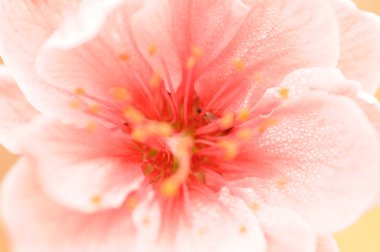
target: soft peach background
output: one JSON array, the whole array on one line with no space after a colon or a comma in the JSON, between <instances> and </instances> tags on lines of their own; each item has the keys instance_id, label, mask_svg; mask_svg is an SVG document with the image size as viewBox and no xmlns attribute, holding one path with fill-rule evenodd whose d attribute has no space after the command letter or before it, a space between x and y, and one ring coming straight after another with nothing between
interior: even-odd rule
<instances>
[{"instance_id":1,"label":"soft peach background","mask_svg":"<svg viewBox=\"0 0 380 252\"><path fill-rule=\"evenodd\" d=\"M344 231L336 235L336 237L342 252L380 252L380 206L379 208L372 210L359 220L356 224ZM0 179L2 178L7 169L15 162L16 158L8 153L0 147ZM362 9L370 10L380 14L380 0L355 0ZM1 222L0 225L0 252L8 252L6 245L6 235L1 229Z\"/></svg>"}]
</instances>

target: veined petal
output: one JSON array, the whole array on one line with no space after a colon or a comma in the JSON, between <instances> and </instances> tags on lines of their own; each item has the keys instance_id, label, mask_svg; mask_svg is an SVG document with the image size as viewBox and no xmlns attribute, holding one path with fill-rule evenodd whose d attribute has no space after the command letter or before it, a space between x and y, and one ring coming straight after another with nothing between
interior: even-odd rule
<instances>
[{"instance_id":1,"label":"veined petal","mask_svg":"<svg viewBox=\"0 0 380 252\"><path fill-rule=\"evenodd\" d=\"M312 92L296 98L292 99L275 109L270 118L276 118L277 123L268 129L257 139L243 146L240 156L236 160L251 163L253 177L236 183L237 186L250 186L255 188L259 197L270 205L285 207L295 211L312 225L318 233L323 234L329 233L342 229L351 223L368 209L373 201L379 184L379 146L377 133L366 116L354 102L347 98L329 95L317 92Z\"/></svg>"},{"instance_id":2,"label":"veined petal","mask_svg":"<svg viewBox=\"0 0 380 252\"><path fill-rule=\"evenodd\" d=\"M196 88L202 103L206 103L223 87L224 93L212 107L216 110L223 108L227 105L235 105L227 102L229 100L236 102L246 99L248 94L253 101L258 100L263 93L270 87L279 85L285 75L299 68L320 66L332 67L337 64L339 51L338 47L339 41L337 23L329 6L323 2L304 0L290 1L276 0L274 1L251 1L250 11L239 31L232 40L209 66L205 70L196 83Z\"/></svg>"},{"instance_id":3,"label":"veined petal","mask_svg":"<svg viewBox=\"0 0 380 252\"><path fill-rule=\"evenodd\" d=\"M157 118L161 116L157 111L156 101L161 98L160 88L152 87L161 83L160 75L154 71L146 61L139 49L134 34L131 30L131 20L143 1L128 1L124 0L110 1L86 1L82 2L76 13L68 17L44 45L37 58L37 69L42 78L55 86L71 92L80 89L90 96L94 97L93 102L100 105L106 105L114 110L122 112L127 103L132 103L137 108L143 111L146 116ZM122 89L131 100L124 100L113 93L118 89ZM153 77L157 77L155 82L151 84ZM92 19L99 20L92 23Z\"/></svg>"},{"instance_id":4,"label":"veined petal","mask_svg":"<svg viewBox=\"0 0 380 252\"><path fill-rule=\"evenodd\" d=\"M80 211L91 212L103 209L119 207L124 201L127 195L137 189L144 178L139 162L141 158L139 152L134 149L126 134L118 130L112 130L104 128L100 125L82 129L58 123L50 120L41 119L35 121L23 134L24 140L22 144L23 153L35 161L37 172L41 181L41 185L50 196L62 204Z\"/></svg>"},{"instance_id":5,"label":"veined petal","mask_svg":"<svg viewBox=\"0 0 380 252\"><path fill-rule=\"evenodd\" d=\"M271 206L260 200L257 196L254 189L250 188L232 188L233 195L241 198L256 216L263 231L268 245L268 252L281 252L285 251L298 252L315 252L316 236L311 227L295 213L285 208L279 208Z\"/></svg>"},{"instance_id":6,"label":"veined petal","mask_svg":"<svg viewBox=\"0 0 380 252\"><path fill-rule=\"evenodd\" d=\"M32 0L16 1L7 0L0 3L0 15L2 18L0 25L0 53L4 61L29 102L40 112L64 121L73 121L77 122L82 121L85 116L81 113L77 113L70 108L69 104L75 97L71 94L61 89L52 86L40 78L36 72L35 61L37 53L41 46L62 20L65 15L69 13L71 9L77 5L77 0L60 1L56 0L48 1L36 1Z\"/></svg>"},{"instance_id":7,"label":"veined petal","mask_svg":"<svg viewBox=\"0 0 380 252\"><path fill-rule=\"evenodd\" d=\"M326 237L321 237L319 238L317 246L318 246L317 251L318 252L339 252L339 249L336 242L333 237L328 236Z\"/></svg>"},{"instance_id":8,"label":"veined petal","mask_svg":"<svg viewBox=\"0 0 380 252\"><path fill-rule=\"evenodd\" d=\"M19 252L49 252L53 251L60 252L102 252L106 251L123 252L127 247L133 251L135 233L135 229L131 221L130 213L130 209L126 208L105 211L89 214L74 211L58 204L51 199L40 186L35 170L34 164L25 159L21 159L10 171L9 176L5 179L2 194L2 217L8 229L12 243L12 251Z\"/></svg>"},{"instance_id":9,"label":"veined petal","mask_svg":"<svg viewBox=\"0 0 380 252\"><path fill-rule=\"evenodd\" d=\"M380 18L373 14L362 11L355 6L351 1L337 0L329 0L331 2L339 22L340 28L340 47L341 53L339 61L339 67L343 72L347 78L356 80L362 83L365 91L373 95L375 94L380 82L380 75L377 67L380 63Z\"/></svg>"},{"instance_id":10,"label":"veined petal","mask_svg":"<svg viewBox=\"0 0 380 252\"><path fill-rule=\"evenodd\" d=\"M31 121L37 113L37 112L26 100L24 96L13 79L10 73L5 66L0 65L0 144L4 145L7 149L15 153L19 153L19 144L16 136L16 132L21 128Z\"/></svg>"}]
</instances>

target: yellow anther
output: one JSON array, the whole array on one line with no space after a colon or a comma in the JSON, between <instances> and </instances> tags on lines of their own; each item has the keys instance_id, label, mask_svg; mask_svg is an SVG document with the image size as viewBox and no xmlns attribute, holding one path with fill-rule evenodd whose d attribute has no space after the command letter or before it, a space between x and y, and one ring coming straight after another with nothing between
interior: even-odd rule
<instances>
[{"instance_id":1,"label":"yellow anther","mask_svg":"<svg viewBox=\"0 0 380 252\"><path fill-rule=\"evenodd\" d=\"M239 230L240 234L244 234L247 233L247 227L245 225L241 225Z\"/></svg>"},{"instance_id":2,"label":"yellow anther","mask_svg":"<svg viewBox=\"0 0 380 252\"><path fill-rule=\"evenodd\" d=\"M74 92L76 95L80 96L85 94L85 90L82 88L79 87L75 89Z\"/></svg>"},{"instance_id":3,"label":"yellow anther","mask_svg":"<svg viewBox=\"0 0 380 252\"><path fill-rule=\"evenodd\" d=\"M223 129L228 129L232 127L234 122L234 114L232 112L228 112L223 115L223 116L220 120L220 127Z\"/></svg>"},{"instance_id":4,"label":"yellow anther","mask_svg":"<svg viewBox=\"0 0 380 252\"><path fill-rule=\"evenodd\" d=\"M262 80L262 76L261 72L255 72L253 76L253 80L256 82L260 82Z\"/></svg>"},{"instance_id":5,"label":"yellow anther","mask_svg":"<svg viewBox=\"0 0 380 252\"><path fill-rule=\"evenodd\" d=\"M86 128L89 132L93 133L95 132L97 128L97 124L95 122L91 121L87 123Z\"/></svg>"},{"instance_id":6,"label":"yellow anther","mask_svg":"<svg viewBox=\"0 0 380 252\"><path fill-rule=\"evenodd\" d=\"M246 140L250 139L253 135L253 133L251 129L247 128L243 128L241 129L240 129L236 132L236 136L241 140Z\"/></svg>"},{"instance_id":7,"label":"yellow anther","mask_svg":"<svg viewBox=\"0 0 380 252\"><path fill-rule=\"evenodd\" d=\"M253 202L249 204L249 208L253 211L256 212L260 207L260 206L257 202Z\"/></svg>"},{"instance_id":8,"label":"yellow anther","mask_svg":"<svg viewBox=\"0 0 380 252\"><path fill-rule=\"evenodd\" d=\"M157 51L157 47L156 46L152 44L152 46L151 44L148 48L148 52L150 56L154 56L155 55Z\"/></svg>"},{"instance_id":9,"label":"yellow anther","mask_svg":"<svg viewBox=\"0 0 380 252\"><path fill-rule=\"evenodd\" d=\"M232 63L235 68L235 69L239 70L243 70L245 68L245 64L243 60L241 58L237 58L235 59L234 59Z\"/></svg>"},{"instance_id":10,"label":"yellow anther","mask_svg":"<svg viewBox=\"0 0 380 252\"><path fill-rule=\"evenodd\" d=\"M95 104L92 104L88 106L88 112L93 113L91 114L95 114L99 112L100 110L100 109L99 105Z\"/></svg>"},{"instance_id":11,"label":"yellow anther","mask_svg":"<svg viewBox=\"0 0 380 252\"><path fill-rule=\"evenodd\" d=\"M77 100L74 100L69 103L70 108L75 109L80 109L82 104Z\"/></svg>"},{"instance_id":12,"label":"yellow anther","mask_svg":"<svg viewBox=\"0 0 380 252\"><path fill-rule=\"evenodd\" d=\"M126 61L125 62L129 60L129 55L125 53L119 55L119 59L122 61Z\"/></svg>"},{"instance_id":13,"label":"yellow anther","mask_svg":"<svg viewBox=\"0 0 380 252\"><path fill-rule=\"evenodd\" d=\"M0 64L4 64L4 63L1 57L0 58Z\"/></svg>"},{"instance_id":14,"label":"yellow anther","mask_svg":"<svg viewBox=\"0 0 380 252\"><path fill-rule=\"evenodd\" d=\"M191 55L195 57L196 58L201 58L203 56L203 52L201 48L196 46L193 46L191 49Z\"/></svg>"},{"instance_id":15,"label":"yellow anther","mask_svg":"<svg viewBox=\"0 0 380 252\"><path fill-rule=\"evenodd\" d=\"M153 74L150 79L150 85L152 88L156 88L160 86L161 78L161 76L157 73L156 72L154 73Z\"/></svg>"},{"instance_id":16,"label":"yellow anther","mask_svg":"<svg viewBox=\"0 0 380 252\"><path fill-rule=\"evenodd\" d=\"M203 236L204 235L207 233L207 228L203 227L198 230L199 235Z\"/></svg>"},{"instance_id":17,"label":"yellow anther","mask_svg":"<svg viewBox=\"0 0 380 252\"><path fill-rule=\"evenodd\" d=\"M161 183L160 191L162 195L169 198L172 197L176 196L178 192L179 188L179 183L176 181L172 179L168 179L164 181L163 181L162 185Z\"/></svg>"},{"instance_id":18,"label":"yellow anther","mask_svg":"<svg viewBox=\"0 0 380 252\"><path fill-rule=\"evenodd\" d=\"M279 189L284 189L285 187L288 183L289 182L287 178L283 177L280 178L276 181L278 182L276 182Z\"/></svg>"},{"instance_id":19,"label":"yellow anther","mask_svg":"<svg viewBox=\"0 0 380 252\"><path fill-rule=\"evenodd\" d=\"M284 99L288 99L289 97L289 89L285 87L281 87L283 88L280 88L278 92L280 97Z\"/></svg>"},{"instance_id":20,"label":"yellow anther","mask_svg":"<svg viewBox=\"0 0 380 252\"><path fill-rule=\"evenodd\" d=\"M376 92L375 94L375 98L380 102L380 87L379 87Z\"/></svg>"},{"instance_id":21,"label":"yellow anther","mask_svg":"<svg viewBox=\"0 0 380 252\"><path fill-rule=\"evenodd\" d=\"M128 92L124 87L116 87L112 89L111 90L111 94L116 100L123 101L129 101L131 100L131 96Z\"/></svg>"},{"instance_id":22,"label":"yellow anther","mask_svg":"<svg viewBox=\"0 0 380 252\"><path fill-rule=\"evenodd\" d=\"M167 137L168 136L172 135L174 130L173 131L173 127L168 123L164 122L158 122L156 126L156 131L158 135Z\"/></svg>"},{"instance_id":23,"label":"yellow anther","mask_svg":"<svg viewBox=\"0 0 380 252\"><path fill-rule=\"evenodd\" d=\"M272 118L268 118L266 121L262 122L258 128L258 129L260 133L264 133L267 129L274 126L278 124L280 122L276 119Z\"/></svg>"},{"instance_id":24,"label":"yellow anther","mask_svg":"<svg viewBox=\"0 0 380 252\"><path fill-rule=\"evenodd\" d=\"M125 206L129 209L131 210L135 209L138 203L136 196L133 195L129 195L125 202Z\"/></svg>"},{"instance_id":25,"label":"yellow anther","mask_svg":"<svg viewBox=\"0 0 380 252\"><path fill-rule=\"evenodd\" d=\"M95 206L100 206L102 202L102 198L101 196L97 194L97 195L92 196L91 201Z\"/></svg>"},{"instance_id":26,"label":"yellow anther","mask_svg":"<svg viewBox=\"0 0 380 252\"><path fill-rule=\"evenodd\" d=\"M237 143L233 141L227 140L223 140L219 142L219 146L223 148L225 153L225 157L228 159L232 160L232 159L236 158L236 157L238 153L239 147Z\"/></svg>"},{"instance_id":27,"label":"yellow anther","mask_svg":"<svg viewBox=\"0 0 380 252\"><path fill-rule=\"evenodd\" d=\"M236 117L237 120L241 122L247 121L248 120L250 116L250 112L248 108L243 108L243 109L239 111Z\"/></svg>"},{"instance_id":28,"label":"yellow anther","mask_svg":"<svg viewBox=\"0 0 380 252\"><path fill-rule=\"evenodd\" d=\"M134 123L141 123L144 119L144 115L136 109L130 106L128 106L124 111L124 117L128 120Z\"/></svg>"},{"instance_id":29,"label":"yellow anther","mask_svg":"<svg viewBox=\"0 0 380 252\"><path fill-rule=\"evenodd\" d=\"M153 221L147 216L145 217L144 218L142 221L143 224L146 225L148 225Z\"/></svg>"},{"instance_id":30,"label":"yellow anther","mask_svg":"<svg viewBox=\"0 0 380 252\"><path fill-rule=\"evenodd\" d=\"M186 66L187 69L191 69L194 68L194 67L196 63L196 58L195 56L191 56L190 58L189 56Z\"/></svg>"},{"instance_id":31,"label":"yellow anther","mask_svg":"<svg viewBox=\"0 0 380 252\"><path fill-rule=\"evenodd\" d=\"M145 131L147 130L141 127L135 127L132 132L131 135L132 139L139 142L145 142L149 135L147 131Z\"/></svg>"}]
</instances>

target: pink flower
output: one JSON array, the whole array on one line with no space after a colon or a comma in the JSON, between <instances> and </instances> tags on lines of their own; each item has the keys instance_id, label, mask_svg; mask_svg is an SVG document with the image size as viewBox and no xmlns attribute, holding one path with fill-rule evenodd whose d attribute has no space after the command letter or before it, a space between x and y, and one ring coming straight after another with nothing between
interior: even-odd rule
<instances>
[{"instance_id":1,"label":"pink flower","mask_svg":"<svg viewBox=\"0 0 380 252\"><path fill-rule=\"evenodd\" d=\"M360 88L372 94L380 76L372 66L380 59L380 32L378 18L359 11L347 1L281 0L261 1L217 0L147 0L19 1L0 2L0 52L28 102L5 71L1 71L0 122L0 142L23 156L11 171L3 187L3 214L16 252L149 251L260 251L319 252L338 251L330 235L345 227L376 203L379 186L379 113L377 105Z\"/></svg>"}]
</instances>

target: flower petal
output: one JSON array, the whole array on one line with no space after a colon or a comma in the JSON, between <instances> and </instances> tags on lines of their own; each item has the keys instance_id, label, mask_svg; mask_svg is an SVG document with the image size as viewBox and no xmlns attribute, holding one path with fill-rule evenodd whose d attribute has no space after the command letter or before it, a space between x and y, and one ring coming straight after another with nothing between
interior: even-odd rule
<instances>
[{"instance_id":1,"label":"flower petal","mask_svg":"<svg viewBox=\"0 0 380 252\"><path fill-rule=\"evenodd\" d=\"M36 55L41 46L50 35L66 13L76 5L77 0L61 1L56 0L48 1L36 1L32 0L16 1L7 0L0 3L0 15L2 19L0 23L0 52L4 61L28 100L35 108L41 112L65 121L79 121L83 120L83 113L78 114L70 108L69 104L75 97L63 90L54 87L40 78L36 72L35 61Z\"/></svg>"},{"instance_id":2,"label":"flower petal","mask_svg":"<svg viewBox=\"0 0 380 252\"><path fill-rule=\"evenodd\" d=\"M298 0L290 2L279 0L273 1L252 1L251 9L239 31L231 42L224 49L214 61L210 63L196 84L196 88L201 98L203 104L209 102L217 93L222 92L221 96L213 106L217 110L224 107L229 100L236 102L245 100L248 96L253 101L257 100L267 88L280 84L283 77L294 70L300 68L316 66L332 67L336 65L339 56L338 43L338 29L335 18L328 5L322 2ZM237 104L228 104L233 107Z\"/></svg>"},{"instance_id":3,"label":"flower petal","mask_svg":"<svg viewBox=\"0 0 380 252\"><path fill-rule=\"evenodd\" d=\"M275 206L286 207L295 211L304 219L311 223L317 232L321 234L330 233L345 227L351 223L369 208L369 204L373 201L379 185L379 145L376 131L369 122L366 116L355 103L347 98L329 95L316 91L290 100L277 108L270 117L279 122L267 129L259 138L243 147L240 156L236 159L242 162L250 162L253 177L236 183L236 185L255 187L258 195L263 201Z\"/></svg>"},{"instance_id":4,"label":"flower petal","mask_svg":"<svg viewBox=\"0 0 380 252\"><path fill-rule=\"evenodd\" d=\"M259 199L252 188L232 188L233 195L242 198L255 214L264 233L268 244L268 252L280 252L284 251L299 252L315 252L316 236L310 226L294 213L284 208L277 208L266 204Z\"/></svg>"},{"instance_id":5,"label":"flower petal","mask_svg":"<svg viewBox=\"0 0 380 252\"><path fill-rule=\"evenodd\" d=\"M188 205L187 213L187 217L191 226L185 225L180 227L177 235L176 248L174 251L188 252L195 251L203 252L214 251L226 252L233 251L266 251L266 245L264 237L253 213L245 204L241 199L233 196L224 188L220 193L217 201L196 193L190 195L191 199ZM220 240L222 236L224 240Z\"/></svg>"},{"instance_id":6,"label":"flower petal","mask_svg":"<svg viewBox=\"0 0 380 252\"><path fill-rule=\"evenodd\" d=\"M317 252L339 252L339 249L336 242L333 237L320 237L318 241L318 247Z\"/></svg>"},{"instance_id":7,"label":"flower petal","mask_svg":"<svg viewBox=\"0 0 380 252\"><path fill-rule=\"evenodd\" d=\"M37 59L37 70L44 79L53 85L71 92L80 89L96 99L90 99L96 104L109 106L111 104L112 109L122 111L128 103L132 102L134 106L144 112L146 116L157 118L161 116L157 111L157 99L161 98L159 88L152 87L160 82L159 76L151 83L156 74L150 67L137 46L135 37L131 31L131 20L134 14L139 8L142 1L133 1L117 0L113 1L104 0L100 1L83 1L74 15L68 17L49 39L40 52ZM118 89L123 91L132 101L120 99L113 91ZM98 22L93 22L94 18Z\"/></svg>"},{"instance_id":8,"label":"flower petal","mask_svg":"<svg viewBox=\"0 0 380 252\"><path fill-rule=\"evenodd\" d=\"M380 82L380 75L377 67L380 63L380 18L376 15L359 10L351 1L331 0L333 6L340 25L340 33L341 41L340 43L341 53L339 61L339 67L348 78L360 81L363 85L365 90L374 96Z\"/></svg>"},{"instance_id":9,"label":"flower petal","mask_svg":"<svg viewBox=\"0 0 380 252\"><path fill-rule=\"evenodd\" d=\"M66 206L85 212L97 211L102 209L119 207L125 199L128 194L137 189L144 178L139 162L141 158L139 152L132 150L133 146L125 133L104 128L99 125L88 129L81 129L47 120L41 119L33 123L23 136L25 140L22 145L25 154L33 159L36 163L42 186L51 197Z\"/></svg>"},{"instance_id":10,"label":"flower petal","mask_svg":"<svg viewBox=\"0 0 380 252\"><path fill-rule=\"evenodd\" d=\"M4 66L0 66L0 144L4 145L7 149L15 153L19 152L19 146L16 136L16 132L23 126L32 120L37 113L35 109L27 102L24 96L19 89L9 72Z\"/></svg>"},{"instance_id":11,"label":"flower petal","mask_svg":"<svg viewBox=\"0 0 380 252\"><path fill-rule=\"evenodd\" d=\"M2 193L2 217L8 229L12 243L12 251L23 252L49 252L53 251L60 252L102 252L106 251L123 252L127 248L133 248L134 244L135 230L131 220L131 214L130 209L126 208L115 210L103 211L98 213L88 214L77 212L61 206L50 199L41 188L33 164L24 159L20 161L11 169L10 173L4 182Z\"/></svg>"}]
</instances>

